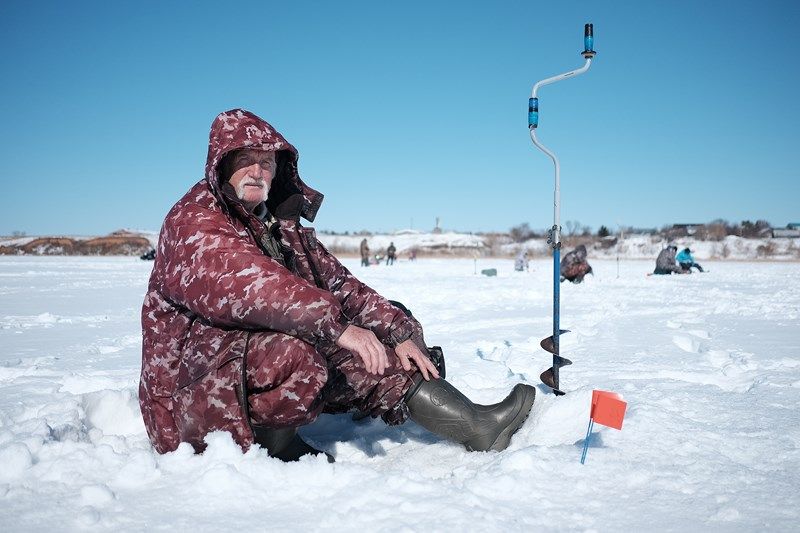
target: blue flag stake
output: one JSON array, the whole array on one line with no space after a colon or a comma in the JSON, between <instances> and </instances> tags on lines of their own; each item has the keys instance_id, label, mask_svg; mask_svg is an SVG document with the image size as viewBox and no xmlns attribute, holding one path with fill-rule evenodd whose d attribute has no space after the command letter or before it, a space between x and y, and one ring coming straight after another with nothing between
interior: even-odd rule
<instances>
[{"instance_id":1,"label":"blue flag stake","mask_svg":"<svg viewBox=\"0 0 800 533\"><path fill-rule=\"evenodd\" d=\"M590 419L586 437L581 458L581 465L585 464L585 461L588 450L591 434L593 428L594 420Z\"/></svg>"}]
</instances>

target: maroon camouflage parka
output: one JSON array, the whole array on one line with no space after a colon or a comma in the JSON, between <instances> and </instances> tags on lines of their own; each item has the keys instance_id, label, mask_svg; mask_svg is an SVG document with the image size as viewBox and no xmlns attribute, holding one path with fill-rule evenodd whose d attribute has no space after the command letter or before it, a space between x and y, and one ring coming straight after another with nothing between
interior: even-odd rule
<instances>
[{"instance_id":1,"label":"maroon camouflage parka","mask_svg":"<svg viewBox=\"0 0 800 533\"><path fill-rule=\"evenodd\" d=\"M337 353L335 342L349 323L371 329L382 342L391 348L413 335L418 324L352 275L317 240L313 229L300 226L300 216L312 222L324 196L304 184L297 171L298 151L265 121L247 111L236 109L220 114L212 124L204 179L197 183L168 212L160 233L156 257L142 311L143 352L139 399L147 433L155 449L162 454L175 449L180 442L190 442L199 452L204 448L203 437L212 430L226 430L245 449L255 442L248 412L248 397L245 361L254 349L286 339L324 355ZM244 147L276 151L277 167L266 206L278 221L270 227L228 194L220 182L217 165L228 152ZM282 254L270 257L269 235L277 235Z\"/></svg>"}]
</instances>

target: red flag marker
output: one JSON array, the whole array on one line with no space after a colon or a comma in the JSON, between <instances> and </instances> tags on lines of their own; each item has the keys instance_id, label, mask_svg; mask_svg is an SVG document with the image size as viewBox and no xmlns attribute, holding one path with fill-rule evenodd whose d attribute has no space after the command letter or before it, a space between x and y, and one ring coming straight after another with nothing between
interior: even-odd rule
<instances>
[{"instance_id":1,"label":"red flag marker","mask_svg":"<svg viewBox=\"0 0 800 533\"><path fill-rule=\"evenodd\" d=\"M593 390L590 414L590 420L580 464L584 464L587 453L592 430L595 422L599 424L621 430L626 409L627 403L623 401L621 395L613 392L597 390Z\"/></svg>"},{"instance_id":2,"label":"red flag marker","mask_svg":"<svg viewBox=\"0 0 800 533\"><path fill-rule=\"evenodd\" d=\"M597 423L620 430L622 429L622 424L626 409L627 403L623 401L621 395L613 392L593 390L592 401L592 406L590 416Z\"/></svg>"}]
</instances>

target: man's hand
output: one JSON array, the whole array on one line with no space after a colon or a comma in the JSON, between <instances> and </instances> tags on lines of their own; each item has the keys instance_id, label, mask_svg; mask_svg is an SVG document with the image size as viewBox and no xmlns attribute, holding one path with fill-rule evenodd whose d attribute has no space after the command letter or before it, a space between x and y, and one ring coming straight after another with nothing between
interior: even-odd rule
<instances>
[{"instance_id":1,"label":"man's hand","mask_svg":"<svg viewBox=\"0 0 800 533\"><path fill-rule=\"evenodd\" d=\"M431 376L438 380L440 376L435 366L429 358L421 352L411 339L407 339L395 347L395 352L400 360L403 368L407 371L411 370L411 361L412 359L422 374L425 380L429 380Z\"/></svg>"},{"instance_id":2,"label":"man's hand","mask_svg":"<svg viewBox=\"0 0 800 533\"><path fill-rule=\"evenodd\" d=\"M335 343L340 347L346 349L357 354L363 361L367 371L373 374L383 374L388 365L388 359L385 347L377 338L372 331L352 325L349 325Z\"/></svg>"}]
</instances>

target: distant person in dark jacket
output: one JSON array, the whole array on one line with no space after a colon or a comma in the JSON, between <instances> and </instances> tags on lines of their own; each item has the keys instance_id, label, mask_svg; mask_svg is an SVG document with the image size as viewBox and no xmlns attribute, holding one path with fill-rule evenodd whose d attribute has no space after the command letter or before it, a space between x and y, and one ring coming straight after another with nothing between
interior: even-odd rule
<instances>
[{"instance_id":1,"label":"distant person in dark jacket","mask_svg":"<svg viewBox=\"0 0 800 533\"><path fill-rule=\"evenodd\" d=\"M576 284L582 282L586 274L593 273L592 267L588 264L587 257L587 251L585 245L580 245L572 251L566 254L561 260L560 267L561 281L567 280Z\"/></svg>"},{"instance_id":2,"label":"distant person in dark jacket","mask_svg":"<svg viewBox=\"0 0 800 533\"><path fill-rule=\"evenodd\" d=\"M369 248L366 237L361 241L360 246L361 266L369 266Z\"/></svg>"},{"instance_id":3,"label":"distant person in dark jacket","mask_svg":"<svg viewBox=\"0 0 800 533\"><path fill-rule=\"evenodd\" d=\"M387 259L386 264L387 266L393 264L396 259L396 248L392 241L390 244L387 249Z\"/></svg>"},{"instance_id":4,"label":"distant person in dark jacket","mask_svg":"<svg viewBox=\"0 0 800 533\"><path fill-rule=\"evenodd\" d=\"M676 257L677 247L673 245L669 245L660 252L656 261L656 267L653 273L657 275L680 274L685 273L683 269L676 262Z\"/></svg>"},{"instance_id":5,"label":"distant person in dark jacket","mask_svg":"<svg viewBox=\"0 0 800 533\"><path fill-rule=\"evenodd\" d=\"M691 254L691 250L687 247L677 254L676 260L681 267L684 271L691 272L692 267L696 268L700 272L704 272L702 266L695 262L694 258Z\"/></svg>"}]
</instances>

